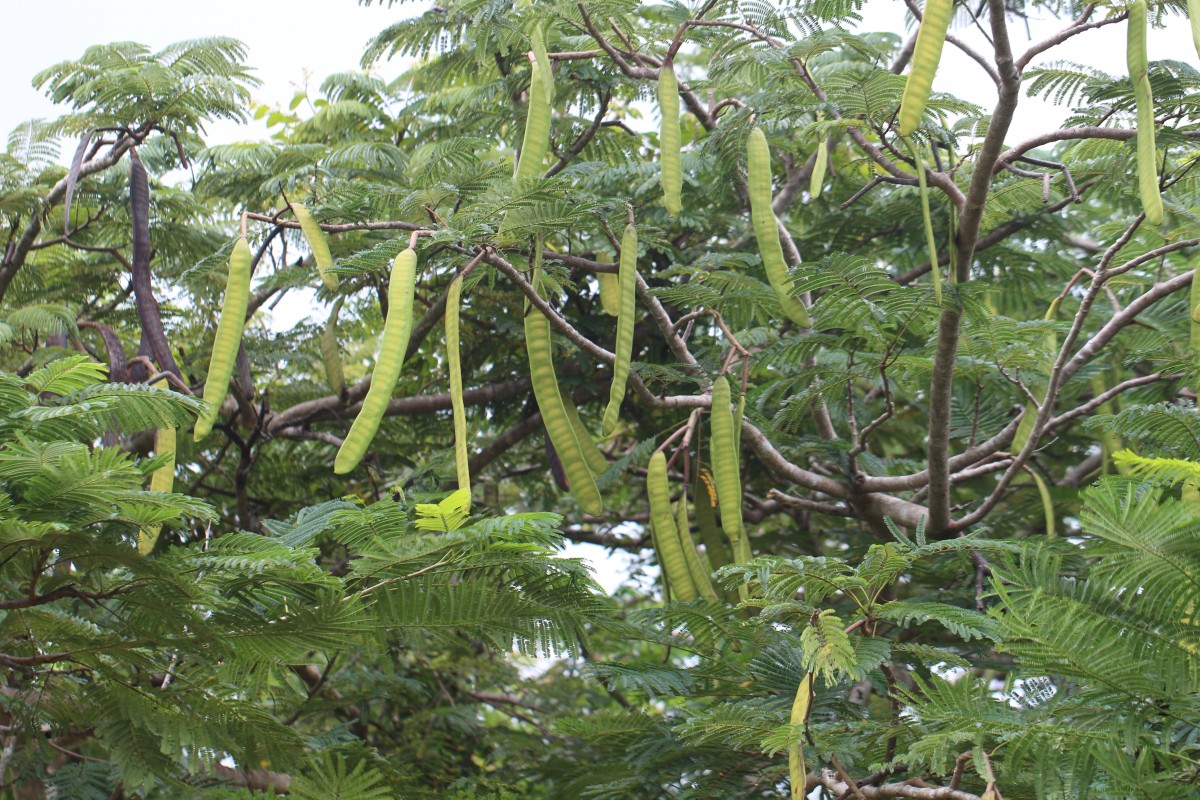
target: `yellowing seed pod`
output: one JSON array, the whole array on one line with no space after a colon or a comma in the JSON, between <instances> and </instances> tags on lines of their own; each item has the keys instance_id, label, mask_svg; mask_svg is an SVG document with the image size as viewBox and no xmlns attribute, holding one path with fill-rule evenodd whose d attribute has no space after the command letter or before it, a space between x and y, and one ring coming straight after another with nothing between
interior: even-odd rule
<instances>
[{"instance_id":1,"label":"yellowing seed pod","mask_svg":"<svg viewBox=\"0 0 1200 800\"><path fill-rule=\"evenodd\" d=\"M810 176L809 195L812 200L817 199L821 194L828 164L828 145L827 138L823 136L819 138L815 155L814 166Z\"/></svg>"},{"instance_id":2,"label":"yellowing seed pod","mask_svg":"<svg viewBox=\"0 0 1200 800\"><path fill-rule=\"evenodd\" d=\"M804 756L802 737L788 746L790 791L791 800L803 800L806 795L806 783L807 773ZM790 722L791 726L802 726L806 724L810 710L812 694L812 673L806 673L798 686L791 711Z\"/></svg>"},{"instance_id":3,"label":"yellowing seed pod","mask_svg":"<svg viewBox=\"0 0 1200 800\"><path fill-rule=\"evenodd\" d=\"M712 583L711 570L703 564L691 533L691 526L687 509L687 493L685 488L676 505L676 528L684 557L692 583L699 596L711 602L717 602L717 595Z\"/></svg>"},{"instance_id":4,"label":"yellowing seed pod","mask_svg":"<svg viewBox=\"0 0 1200 800\"><path fill-rule=\"evenodd\" d=\"M168 493L173 491L174 485L175 460L177 444L176 430L173 426L156 429L155 436L155 456L170 456L167 462L152 473L149 486L150 492ZM152 552L161 532L162 524L153 524L139 531L138 550L141 555L147 555ZM161 378L153 384L158 389L167 389L167 379Z\"/></svg>"},{"instance_id":5,"label":"yellowing seed pod","mask_svg":"<svg viewBox=\"0 0 1200 800\"><path fill-rule=\"evenodd\" d=\"M412 328L417 256L413 249L408 248L397 255L392 267L388 295L388 313L368 393L335 459L334 474L345 474L357 466L369 447L384 417L403 364Z\"/></svg>"},{"instance_id":6,"label":"yellowing seed pod","mask_svg":"<svg viewBox=\"0 0 1200 800\"><path fill-rule=\"evenodd\" d=\"M602 310L607 314L615 317L619 315L620 299L618 275L613 273L596 273L599 284L599 292Z\"/></svg>"},{"instance_id":7,"label":"yellowing seed pod","mask_svg":"<svg viewBox=\"0 0 1200 800\"><path fill-rule=\"evenodd\" d=\"M239 237L230 256L227 282L202 398L209 404L203 415L197 419L194 431L194 441L200 441L209 434L219 414L221 405L224 401L240 345L249 302L252 257L246 238Z\"/></svg>"},{"instance_id":8,"label":"yellowing seed pod","mask_svg":"<svg viewBox=\"0 0 1200 800\"><path fill-rule=\"evenodd\" d=\"M712 392L712 405L710 419L713 469L721 515L722 527L732 546L735 563L746 564L750 555L743 524L742 497L740 477L740 458L735 445L730 387L724 376L719 376L714 382Z\"/></svg>"},{"instance_id":9,"label":"yellowing seed pod","mask_svg":"<svg viewBox=\"0 0 1200 800\"><path fill-rule=\"evenodd\" d=\"M471 486L468 459L467 432L461 367L460 346L460 312L462 281L461 275L452 280L448 291L445 318L445 331L450 393L452 405L455 446L455 454L458 488L466 491L467 507L469 511Z\"/></svg>"},{"instance_id":10,"label":"yellowing seed pod","mask_svg":"<svg viewBox=\"0 0 1200 800\"><path fill-rule=\"evenodd\" d=\"M931 93L932 84L938 68L952 13L954 0L926 0L912 58L912 69L906 81L900 109L898 129L901 136L908 136L915 132L920 122Z\"/></svg>"}]
</instances>

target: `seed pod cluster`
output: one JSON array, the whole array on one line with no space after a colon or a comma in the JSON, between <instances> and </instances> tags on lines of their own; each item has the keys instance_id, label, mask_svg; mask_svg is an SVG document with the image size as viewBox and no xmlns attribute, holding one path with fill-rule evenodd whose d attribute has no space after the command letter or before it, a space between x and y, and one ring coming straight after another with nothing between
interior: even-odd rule
<instances>
[{"instance_id":1,"label":"seed pod cluster","mask_svg":"<svg viewBox=\"0 0 1200 800\"><path fill-rule=\"evenodd\" d=\"M220 407L226 395L241 342L249 302L252 256L245 237L239 237L230 256L227 281L220 316L217 327L207 376L202 397L208 404L204 414L195 422L194 441L200 441L209 434L219 414Z\"/></svg>"},{"instance_id":2,"label":"seed pod cluster","mask_svg":"<svg viewBox=\"0 0 1200 800\"><path fill-rule=\"evenodd\" d=\"M334 470L335 474L343 474L352 470L360 463L376 433L384 416L402 367L412 328L417 254L411 247L397 255L393 263L388 292L388 313L370 386L361 408L336 456Z\"/></svg>"},{"instance_id":3,"label":"seed pod cluster","mask_svg":"<svg viewBox=\"0 0 1200 800\"><path fill-rule=\"evenodd\" d=\"M807 310L801 301L791 296L788 287L787 266L779 239L778 222L772 208L771 174L769 145L761 129L755 126L749 137L747 148L748 191L751 209L751 219L767 278L782 306L784 314L797 325L808 329L811 325Z\"/></svg>"},{"instance_id":4,"label":"seed pod cluster","mask_svg":"<svg viewBox=\"0 0 1200 800\"><path fill-rule=\"evenodd\" d=\"M952 13L954 0L926 0L912 58L912 69L906 81L899 113L898 130L901 136L908 136L917 130L930 96L932 84L938 68Z\"/></svg>"},{"instance_id":5,"label":"seed pod cluster","mask_svg":"<svg viewBox=\"0 0 1200 800\"><path fill-rule=\"evenodd\" d=\"M298 222L314 258L320 278L327 289L331 292L337 291L339 284L337 277L332 271L333 261L329 247L327 236L305 206L299 203L291 203L290 207Z\"/></svg>"},{"instance_id":6,"label":"seed pod cluster","mask_svg":"<svg viewBox=\"0 0 1200 800\"><path fill-rule=\"evenodd\" d=\"M1129 7L1127 50L1127 60L1135 98L1137 122L1137 167L1139 191L1146 219L1152 225L1161 225L1163 221L1163 207L1158 180L1153 97L1148 75L1147 45L1146 41L1147 9L1145 0L1133 0Z\"/></svg>"},{"instance_id":7,"label":"seed pod cluster","mask_svg":"<svg viewBox=\"0 0 1200 800\"><path fill-rule=\"evenodd\" d=\"M647 477L647 491L649 499L652 534L661 567L674 598L686 602L696 599L698 595L685 557L680 535L671 508L666 460L662 451L655 451L649 461Z\"/></svg>"},{"instance_id":8,"label":"seed pod cluster","mask_svg":"<svg viewBox=\"0 0 1200 800\"><path fill-rule=\"evenodd\" d=\"M677 216L681 209L682 173L681 155L680 104L677 79L670 61L664 61L660 68L657 89L657 93L660 112L660 172L664 206L672 217Z\"/></svg>"},{"instance_id":9,"label":"seed pod cluster","mask_svg":"<svg viewBox=\"0 0 1200 800\"><path fill-rule=\"evenodd\" d=\"M615 356L609 402L603 418L601 434L606 437L612 434L619 420L620 408L624 398L631 360L634 329L637 271L636 263L637 253L637 233L634 225L630 224L625 228L622 240L618 281L618 302L617 331L614 350Z\"/></svg>"}]
</instances>

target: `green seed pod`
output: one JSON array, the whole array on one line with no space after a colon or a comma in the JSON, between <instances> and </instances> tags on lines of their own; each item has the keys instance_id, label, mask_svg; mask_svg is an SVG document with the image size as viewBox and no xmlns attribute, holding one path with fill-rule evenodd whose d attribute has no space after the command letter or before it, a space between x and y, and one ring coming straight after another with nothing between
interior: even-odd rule
<instances>
[{"instance_id":1,"label":"green seed pod","mask_svg":"<svg viewBox=\"0 0 1200 800\"><path fill-rule=\"evenodd\" d=\"M1193 42L1198 55L1200 55L1200 0L1188 0L1188 14L1191 27Z\"/></svg>"},{"instance_id":2,"label":"green seed pod","mask_svg":"<svg viewBox=\"0 0 1200 800\"><path fill-rule=\"evenodd\" d=\"M682 173L681 157L680 102L677 80L670 61L666 61L660 66L657 91L661 119L660 132L660 144L661 152L660 167L661 183L664 195L663 202L669 214L673 217L678 215L681 209Z\"/></svg>"},{"instance_id":3,"label":"green seed pod","mask_svg":"<svg viewBox=\"0 0 1200 800\"><path fill-rule=\"evenodd\" d=\"M821 136L818 141L813 170L810 176L809 194L811 200L817 199L822 191L828 164L828 146L827 137Z\"/></svg>"},{"instance_id":4,"label":"green seed pod","mask_svg":"<svg viewBox=\"0 0 1200 800\"><path fill-rule=\"evenodd\" d=\"M620 299L618 275L613 273L596 273L599 284L599 292L602 310L607 314L615 317L619 315Z\"/></svg>"},{"instance_id":5,"label":"green seed pod","mask_svg":"<svg viewBox=\"0 0 1200 800\"><path fill-rule=\"evenodd\" d=\"M334 474L344 474L354 469L361 461L380 426L400 374L411 334L417 262L417 253L409 247L397 255L392 266L388 295L388 313L368 393L335 459Z\"/></svg>"},{"instance_id":6,"label":"green seed pod","mask_svg":"<svg viewBox=\"0 0 1200 800\"><path fill-rule=\"evenodd\" d=\"M209 434L217 418L226 395L240 345L249 302L252 257L246 238L239 237L230 256L227 282L202 398L209 404L203 415L197 419L194 431L194 440L199 442Z\"/></svg>"},{"instance_id":7,"label":"green seed pod","mask_svg":"<svg viewBox=\"0 0 1200 800\"><path fill-rule=\"evenodd\" d=\"M724 376L719 376L714 382L712 391L711 426L711 445L714 477L721 514L722 528L732 544L735 563L744 565L750 556L743 524L739 455L735 445L730 387Z\"/></svg>"},{"instance_id":8,"label":"green seed pod","mask_svg":"<svg viewBox=\"0 0 1200 800\"><path fill-rule=\"evenodd\" d=\"M936 240L933 231L929 195L925 172L920 153L920 148L918 144L910 141L909 146L914 159L914 164L918 179L919 194L922 210L923 222L927 246L930 256L931 275L933 283L936 304L940 306L942 302L942 281L938 257Z\"/></svg>"},{"instance_id":9,"label":"green seed pod","mask_svg":"<svg viewBox=\"0 0 1200 800\"><path fill-rule=\"evenodd\" d=\"M686 489L681 495L676 505L676 528L684 557L692 583L699 596L711 602L716 602L718 598L711 579L711 570L705 567L702 563L691 533L691 527L687 510L687 496Z\"/></svg>"},{"instance_id":10,"label":"green seed pod","mask_svg":"<svg viewBox=\"0 0 1200 800\"><path fill-rule=\"evenodd\" d=\"M460 348L460 313L462 278L458 275L451 283L448 291L445 318L445 330L450 392L453 412L453 422L455 445L455 457L458 488L467 492L468 510L471 488L468 455L466 415L463 394Z\"/></svg>"},{"instance_id":11,"label":"green seed pod","mask_svg":"<svg viewBox=\"0 0 1200 800\"><path fill-rule=\"evenodd\" d=\"M344 368L341 357L338 339L338 321L344 298L339 297L334 303L320 342L322 359L327 381L332 391L339 396L343 393L345 387Z\"/></svg>"},{"instance_id":12,"label":"green seed pod","mask_svg":"<svg viewBox=\"0 0 1200 800\"><path fill-rule=\"evenodd\" d=\"M1137 115L1137 164L1139 191L1146 219L1151 225L1160 226L1163 221L1163 206L1158 183L1153 95L1148 75L1147 46L1146 42L1147 12L1145 0L1133 0L1129 7L1127 50L1127 61L1135 96Z\"/></svg>"},{"instance_id":13,"label":"green seed pod","mask_svg":"<svg viewBox=\"0 0 1200 800\"><path fill-rule=\"evenodd\" d=\"M555 95L555 87L552 66L544 41L541 27L535 26L531 34L531 48L540 69L540 73L543 95L547 106L553 106Z\"/></svg>"},{"instance_id":14,"label":"green seed pod","mask_svg":"<svg viewBox=\"0 0 1200 800\"><path fill-rule=\"evenodd\" d=\"M918 128L930 95L933 81L938 68L952 13L954 0L926 0L912 58L912 69L907 79L900 108L898 130L901 136L910 136Z\"/></svg>"},{"instance_id":15,"label":"green seed pod","mask_svg":"<svg viewBox=\"0 0 1200 800\"><path fill-rule=\"evenodd\" d=\"M625 227L622 242L618 282L619 288L619 309L617 321L617 330L614 350L615 358L609 401L602 422L601 433L606 438L613 433L619 420L620 408L624 399L632 352L636 306L637 256L637 231L631 223Z\"/></svg>"},{"instance_id":16,"label":"green seed pod","mask_svg":"<svg viewBox=\"0 0 1200 800\"><path fill-rule=\"evenodd\" d=\"M298 222L312 252L321 279L327 289L331 292L337 291L339 284L337 277L332 271L333 263L326 235L304 205L297 203L291 203L290 207Z\"/></svg>"},{"instance_id":17,"label":"green seed pod","mask_svg":"<svg viewBox=\"0 0 1200 800\"><path fill-rule=\"evenodd\" d=\"M771 174L769 145L761 129L755 127L749 136L747 150L748 185L752 222L760 253L768 279L782 306L784 314L798 326L808 328L811 324L807 310L801 301L790 295L787 266L779 239L778 223L772 208Z\"/></svg>"},{"instance_id":18,"label":"green seed pod","mask_svg":"<svg viewBox=\"0 0 1200 800\"><path fill-rule=\"evenodd\" d=\"M650 506L650 517L661 567L666 575L675 598L687 602L694 600L697 596L683 551L679 534L671 509L666 460L661 451L655 451L649 462L647 478L647 489Z\"/></svg>"},{"instance_id":19,"label":"green seed pod","mask_svg":"<svg viewBox=\"0 0 1200 800\"><path fill-rule=\"evenodd\" d=\"M1056 519L1055 512L1051 496L1047 485L1039 473L1035 470L1030 469L1029 472L1034 482L1039 493L1043 509L1046 534L1049 537L1054 537L1056 530Z\"/></svg>"},{"instance_id":20,"label":"green seed pod","mask_svg":"<svg viewBox=\"0 0 1200 800\"><path fill-rule=\"evenodd\" d=\"M1028 402L1010 447L1011 452L1016 453L1022 450L1032 434L1038 410L1038 405L1032 402ZM1046 333L1044 341L1047 352L1053 353L1058 347L1057 334L1051 330ZM1051 321L1055 319L1061 302L1061 297L1055 297L1044 316L1044 321ZM1053 365L1053 358L1042 362L1041 369L1044 374L1048 375ZM1037 392L1045 386L1032 386L1031 390Z\"/></svg>"},{"instance_id":21,"label":"green seed pod","mask_svg":"<svg viewBox=\"0 0 1200 800\"><path fill-rule=\"evenodd\" d=\"M528 110L520 157L515 174L515 183L520 186L541 176L549 147L549 138L551 118L551 106L548 101L544 86L544 78L541 66L535 61L531 66L531 80L528 96Z\"/></svg>"},{"instance_id":22,"label":"green seed pod","mask_svg":"<svg viewBox=\"0 0 1200 800\"><path fill-rule=\"evenodd\" d=\"M572 494L585 512L594 515L603 514L603 503L584 454L563 404L554 368L549 320L536 308L530 307L524 315L524 330L533 390L546 430L563 466ZM535 276L534 286L540 282Z\"/></svg>"},{"instance_id":23,"label":"green seed pod","mask_svg":"<svg viewBox=\"0 0 1200 800\"><path fill-rule=\"evenodd\" d=\"M559 387L559 393L563 406L589 469L593 477L598 477L607 471L609 465L607 460L596 444L581 418L577 407L569 393Z\"/></svg>"}]
</instances>

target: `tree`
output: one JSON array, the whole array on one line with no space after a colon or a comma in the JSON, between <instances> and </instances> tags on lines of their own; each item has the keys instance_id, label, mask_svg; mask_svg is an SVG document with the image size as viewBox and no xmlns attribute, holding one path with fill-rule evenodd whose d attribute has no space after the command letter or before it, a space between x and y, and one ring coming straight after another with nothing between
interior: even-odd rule
<instances>
[{"instance_id":1,"label":"tree","mask_svg":"<svg viewBox=\"0 0 1200 800\"><path fill-rule=\"evenodd\" d=\"M256 653L229 655L263 692L237 696L265 727L294 722L316 767L293 758L298 784L360 768L411 795L773 797L805 787L864 797L1184 796L1196 783L1192 562L1179 553L1194 532L1194 439L1195 331L1183 293L1193 282L1197 72L1188 64L1137 59L1142 3L985 2L956 10L961 32L945 42L969 55L996 88L990 109L935 92L902 138L897 121L910 60L927 73L930 50L917 33L853 32L859 2L639 4L622 1L493 5L468 0L443 4L389 26L366 49L363 72L334 75L286 109L256 108L272 133L270 142L204 147L204 120L244 115L253 81L235 40L100 46L35 78L70 113L23 129L0 164L0 221L9 232L0 277L9 380L45 419L90 401L83 385L35 403L39 371L96 362L139 399L158 378L186 397L203 387L227 263L240 222L253 247L254 282L235 373L213 437L177 448L175 516L133 521L166 525L152 556L96 565L91 594L109 591L103 570L181 570L213 540L285 561L295 590L319 616L380 582L387 598L445 597L406 634L401 598L362 610L383 632L352 659L319 625L273 662L304 703L279 703ZM414 312L401 375L361 467L334 477L333 460L370 387L380 323L389 317L390 264L408 246L418 254ZM674 597L601 602L584 576L545 557L557 536L657 554ZM133 721L136 735L158 737L166 760L144 766L122 755L98 728L72 763L113 762L129 789L163 792L197 768L186 752L233 758L245 783L255 754ZM320 285L312 296L339 309L335 330L309 324L274 333L259 312L321 282L290 202L305 204L328 238L339 288ZM42 442L82 442L140 475L159 467L147 418L104 407L117 423L35 429ZM455 399L465 404L475 543L413 532L421 505L455 488ZM1057 49L1108 25L1129 29L1132 79L1049 60ZM1017 142L1010 133L1023 88L1072 107L1066 125ZM496 654L516 639L573 655L526 684ZM462 393L450 388L443 321L454 282L462 288ZM670 125L648 132L640 118L673 75L682 111L679 164ZM1133 509L1165 543L1156 566L1112 572L1133 548ZM623 266L637 299L623 340L602 296ZM613 435L593 443L626 345L634 357ZM11 597L31 597L48 563L31 551L6 566ZM165 608L256 602L227 586L196 584ZM1061 19L1057 34L1021 46L1011 23L1035 11ZM1091 671L1086 631L1098 642L1140 641ZM368 68L398 55L417 62L390 84ZM1178 24L1182 3L1151 2L1152 25ZM534 603L518 630L489 605ZM54 164L58 139L81 137L70 168ZM148 202L127 162L135 151L150 174ZM14 664L17 693L48 680ZM1164 600L1153 612L1128 600L1143 589ZM1132 699L1123 675L1143 675L1152 686ZM455 599L466 577L495 591ZM1121 720L1095 713L1102 701L1129 706ZM187 661L199 677L215 669L213 654ZM364 566L391 558L389 572L361 575ZM111 541L140 528L124 518ZM1133 464L1148 477L1113 477Z\"/></svg>"}]
</instances>

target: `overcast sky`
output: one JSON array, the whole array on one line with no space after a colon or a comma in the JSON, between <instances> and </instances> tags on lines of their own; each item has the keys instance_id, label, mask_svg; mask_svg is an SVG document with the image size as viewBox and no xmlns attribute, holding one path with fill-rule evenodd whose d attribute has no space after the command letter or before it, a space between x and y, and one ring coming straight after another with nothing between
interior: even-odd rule
<instances>
[{"instance_id":1,"label":"overcast sky","mask_svg":"<svg viewBox=\"0 0 1200 800\"><path fill-rule=\"evenodd\" d=\"M308 78L315 87L329 73L358 69L365 42L391 22L430 6L429 2L362 7L357 0L207 0L199 5L169 0L49 0L0 0L6 25L4 43L0 50L0 134L5 135L23 121L63 113L31 86L31 77L44 67L79 56L92 44L120 41L139 41L156 50L179 40L218 35L236 36L249 46L248 61L263 84L254 92L254 101L283 106ZM1053 56L1078 61L1117 74L1124 73L1125 25L1115 25L1079 36ZM980 68L949 44L933 87L990 107L995 98L992 87ZM1173 59L1198 63L1186 21L1174 16L1168 29L1152 29L1148 38L1152 60ZM1065 111L1024 98L1009 139L1015 140L1057 125ZM904 4L899 0L867 0L861 29L904 31ZM628 557L623 553L605 557L597 547L571 547L569 553L594 559L601 581L610 589L627 574ZM209 144L266 138L263 123L215 123L209 130ZM313 309L310 298L294 292L276 311L275 326L289 327ZM1061 21L1034 19L1028 34L1020 25L1013 30L1013 44L1018 50L1064 26ZM973 27L953 31L983 51L987 44ZM381 71L387 79L400 72L397 64L383 64ZM75 148L69 143L63 147L67 157ZM323 320L325 310L314 310Z\"/></svg>"}]
</instances>

